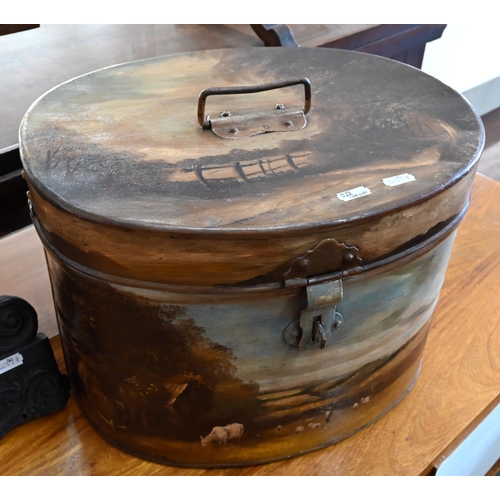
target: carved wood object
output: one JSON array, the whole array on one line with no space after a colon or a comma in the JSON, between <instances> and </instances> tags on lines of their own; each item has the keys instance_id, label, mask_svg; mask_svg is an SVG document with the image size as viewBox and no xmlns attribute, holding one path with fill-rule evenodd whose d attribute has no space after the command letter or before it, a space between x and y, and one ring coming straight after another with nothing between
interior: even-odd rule
<instances>
[{"instance_id":1,"label":"carved wood object","mask_svg":"<svg viewBox=\"0 0 500 500\"><path fill-rule=\"evenodd\" d=\"M65 375L60 373L48 338L42 333L37 333L38 323L36 312L30 304L21 298L12 296L0 296L0 438L6 435L10 430L35 418L53 413L65 406L69 397L69 378Z\"/></svg>"}]
</instances>

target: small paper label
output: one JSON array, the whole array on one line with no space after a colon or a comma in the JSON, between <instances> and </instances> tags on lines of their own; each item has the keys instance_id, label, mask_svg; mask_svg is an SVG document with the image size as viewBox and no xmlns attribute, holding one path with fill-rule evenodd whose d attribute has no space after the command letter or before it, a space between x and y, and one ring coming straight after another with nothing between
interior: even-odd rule
<instances>
[{"instance_id":1,"label":"small paper label","mask_svg":"<svg viewBox=\"0 0 500 500\"><path fill-rule=\"evenodd\" d=\"M17 353L1 360L0 361L0 374L2 374L14 368L23 364L23 356L19 353Z\"/></svg>"},{"instance_id":2,"label":"small paper label","mask_svg":"<svg viewBox=\"0 0 500 500\"><path fill-rule=\"evenodd\" d=\"M371 194L371 192L369 188L363 186L359 186L350 190L339 193L337 195L338 198L343 201L349 201L353 199L362 197Z\"/></svg>"},{"instance_id":3,"label":"small paper label","mask_svg":"<svg viewBox=\"0 0 500 500\"><path fill-rule=\"evenodd\" d=\"M408 182L415 181L416 179L412 174L404 173L406 174L402 174L387 178L383 179L383 183L386 185L391 187L403 184Z\"/></svg>"}]
</instances>

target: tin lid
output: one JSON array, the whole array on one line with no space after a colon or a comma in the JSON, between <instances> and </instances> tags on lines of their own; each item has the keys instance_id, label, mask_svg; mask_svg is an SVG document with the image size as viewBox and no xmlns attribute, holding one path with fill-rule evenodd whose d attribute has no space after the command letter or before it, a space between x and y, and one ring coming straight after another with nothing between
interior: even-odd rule
<instances>
[{"instance_id":1,"label":"tin lid","mask_svg":"<svg viewBox=\"0 0 500 500\"><path fill-rule=\"evenodd\" d=\"M20 132L20 147L26 174L31 185L51 203L82 218L114 225L186 232L198 231L231 232L292 231L340 225L400 210L438 195L467 174L476 164L484 143L483 125L466 100L451 88L417 69L379 56L332 49L285 48L255 48L193 52L124 64L89 73L58 86L37 100L25 115Z\"/></svg>"}]
</instances>

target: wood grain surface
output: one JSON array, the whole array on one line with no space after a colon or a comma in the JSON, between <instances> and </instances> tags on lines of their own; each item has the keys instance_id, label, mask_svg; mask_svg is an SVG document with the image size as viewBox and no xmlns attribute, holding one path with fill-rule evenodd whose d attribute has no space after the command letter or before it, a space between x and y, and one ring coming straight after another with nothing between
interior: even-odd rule
<instances>
[{"instance_id":1,"label":"wood grain surface","mask_svg":"<svg viewBox=\"0 0 500 500\"><path fill-rule=\"evenodd\" d=\"M496 201L500 195L500 185L478 174L474 183L471 207L459 231L438 306L435 313L424 354L421 372L414 387L401 403L375 423L343 441L300 457L259 466L227 469L186 469L159 465L130 456L104 441L88 424L72 399L66 408L55 414L31 422L10 432L2 441L3 460L0 469L2 475L349 475L411 475L427 473L471 431L500 399L500 253L500 209ZM50 335L56 332L42 250L33 229L29 228L0 240L0 264L10 272L2 274L0 294L21 294L36 307L40 315L40 330ZM63 367L63 358L57 336L53 341L59 363Z\"/></svg>"}]
</instances>

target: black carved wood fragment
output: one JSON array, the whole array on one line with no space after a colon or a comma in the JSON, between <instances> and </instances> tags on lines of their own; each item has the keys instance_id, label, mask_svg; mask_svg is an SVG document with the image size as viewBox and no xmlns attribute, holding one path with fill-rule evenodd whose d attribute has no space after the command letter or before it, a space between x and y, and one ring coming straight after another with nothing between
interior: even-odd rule
<instances>
[{"instance_id":1,"label":"black carved wood fragment","mask_svg":"<svg viewBox=\"0 0 500 500\"><path fill-rule=\"evenodd\" d=\"M59 371L49 340L45 334L37 332L38 324L36 312L30 304L21 298L9 296L0 296L0 437L2 437L15 427L38 417L50 414L65 406L69 397L69 378Z\"/></svg>"}]
</instances>

